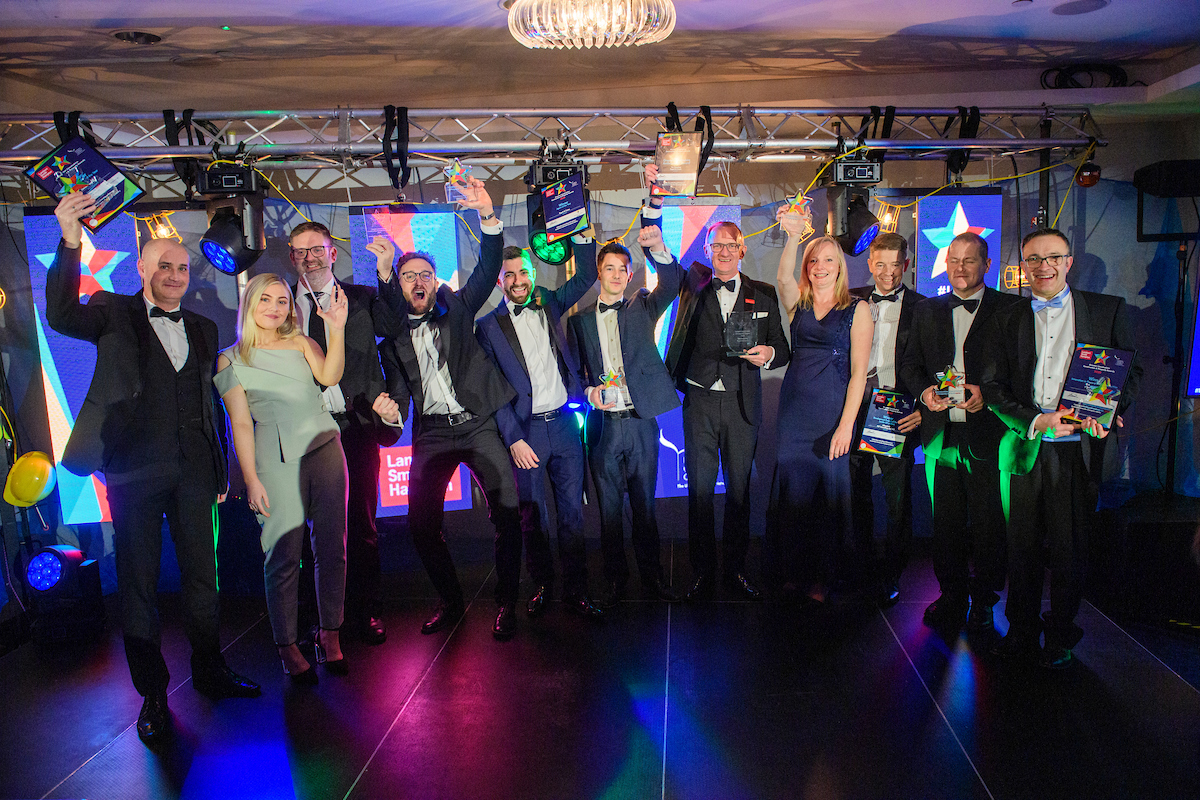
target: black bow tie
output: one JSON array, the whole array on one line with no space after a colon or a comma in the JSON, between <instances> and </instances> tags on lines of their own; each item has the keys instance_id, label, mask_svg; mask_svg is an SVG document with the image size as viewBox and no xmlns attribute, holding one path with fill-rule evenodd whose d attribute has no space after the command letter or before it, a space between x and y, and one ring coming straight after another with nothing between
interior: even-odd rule
<instances>
[{"instance_id":1,"label":"black bow tie","mask_svg":"<svg viewBox=\"0 0 1200 800\"><path fill-rule=\"evenodd\" d=\"M532 302L517 306L518 305L514 305L511 310L514 317L520 315L524 310L541 311L541 307Z\"/></svg>"},{"instance_id":2,"label":"black bow tie","mask_svg":"<svg viewBox=\"0 0 1200 800\"><path fill-rule=\"evenodd\" d=\"M870 298L874 303L888 302L892 302L899 299L898 293L895 293L887 295L881 295L872 291Z\"/></svg>"},{"instance_id":3,"label":"black bow tie","mask_svg":"<svg viewBox=\"0 0 1200 800\"><path fill-rule=\"evenodd\" d=\"M714 278L713 281L714 286L718 288L724 288L730 292L735 293L737 289L737 280L736 278L726 281Z\"/></svg>"},{"instance_id":4,"label":"black bow tie","mask_svg":"<svg viewBox=\"0 0 1200 800\"><path fill-rule=\"evenodd\" d=\"M619 310L624 304L624 298L610 305L600 302L598 306L600 312L604 312L610 310Z\"/></svg>"},{"instance_id":5,"label":"black bow tie","mask_svg":"<svg viewBox=\"0 0 1200 800\"><path fill-rule=\"evenodd\" d=\"M419 316L409 315L409 322L410 330L418 328L421 324L429 322L433 316L433 308Z\"/></svg>"},{"instance_id":6,"label":"black bow tie","mask_svg":"<svg viewBox=\"0 0 1200 800\"><path fill-rule=\"evenodd\" d=\"M980 302L980 298L967 299L963 299L952 293L950 297L949 305L951 310L961 306L969 313L973 314L976 310Z\"/></svg>"},{"instance_id":7,"label":"black bow tie","mask_svg":"<svg viewBox=\"0 0 1200 800\"><path fill-rule=\"evenodd\" d=\"M173 322L181 322L183 317L181 309L169 312L155 306L150 309L149 314L150 318L160 317L164 317Z\"/></svg>"}]
</instances>

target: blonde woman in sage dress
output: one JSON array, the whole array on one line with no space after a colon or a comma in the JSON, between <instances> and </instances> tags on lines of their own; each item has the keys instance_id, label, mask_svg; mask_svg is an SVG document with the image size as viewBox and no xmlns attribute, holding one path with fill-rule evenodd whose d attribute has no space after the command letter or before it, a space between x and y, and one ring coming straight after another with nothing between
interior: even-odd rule
<instances>
[{"instance_id":1,"label":"blonde woman in sage dress","mask_svg":"<svg viewBox=\"0 0 1200 800\"><path fill-rule=\"evenodd\" d=\"M297 617L299 570L304 536L311 536L320 628L316 642L317 661L333 673L346 673L337 631L342 623L345 582L347 471L337 423L323 407L320 387L337 384L344 368L344 327L347 316L346 298L336 289L328 312L317 311L325 321L329 355L297 328L292 294L283 279L269 272L250 279L238 309L239 342L219 355L214 381L230 416L235 451L245 480L247 501L261 523L268 613L285 672L297 683L315 683L317 675L297 646Z\"/></svg>"}]
</instances>

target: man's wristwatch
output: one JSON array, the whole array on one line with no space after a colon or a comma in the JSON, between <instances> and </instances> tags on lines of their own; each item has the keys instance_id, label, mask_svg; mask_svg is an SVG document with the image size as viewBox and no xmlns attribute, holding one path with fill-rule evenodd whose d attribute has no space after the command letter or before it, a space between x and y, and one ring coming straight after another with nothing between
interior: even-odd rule
<instances>
[{"instance_id":1,"label":"man's wristwatch","mask_svg":"<svg viewBox=\"0 0 1200 800\"><path fill-rule=\"evenodd\" d=\"M491 212L486 215L481 215L479 219L483 222L489 221L495 219L495 216L494 212Z\"/></svg>"}]
</instances>

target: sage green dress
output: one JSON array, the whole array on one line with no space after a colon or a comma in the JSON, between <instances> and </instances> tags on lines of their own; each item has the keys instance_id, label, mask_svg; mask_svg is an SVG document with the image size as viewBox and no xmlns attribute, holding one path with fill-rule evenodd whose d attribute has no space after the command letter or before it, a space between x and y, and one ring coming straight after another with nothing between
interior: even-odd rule
<instances>
[{"instance_id":1,"label":"sage green dress","mask_svg":"<svg viewBox=\"0 0 1200 800\"><path fill-rule=\"evenodd\" d=\"M266 491L269 517L259 513L269 616L276 644L283 646L296 642L299 572L304 534L310 534L321 628L334 629L341 627L345 587L347 471L337 423L323 406L321 391L303 354L297 350L253 349L249 365L242 360L234 347L223 352L233 362L214 376L214 383L223 397L240 386L245 392L254 426L255 470Z\"/></svg>"}]
</instances>

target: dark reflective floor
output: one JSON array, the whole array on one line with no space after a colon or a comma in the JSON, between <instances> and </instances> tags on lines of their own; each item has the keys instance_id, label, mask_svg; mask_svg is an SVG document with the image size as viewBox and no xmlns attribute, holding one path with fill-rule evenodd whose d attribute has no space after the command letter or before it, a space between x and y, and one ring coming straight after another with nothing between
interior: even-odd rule
<instances>
[{"instance_id":1,"label":"dark reflective floor","mask_svg":"<svg viewBox=\"0 0 1200 800\"><path fill-rule=\"evenodd\" d=\"M492 640L491 545L483 515L451 518L450 527L475 531L450 538L471 605L458 628L427 637L417 631L432 607L431 590L401 534L388 539L387 642L376 648L348 641L349 677L324 674L316 688L290 687L275 656L262 598L234 597L223 600L223 638L231 667L263 683L263 698L212 702L193 691L175 596L164 595L164 651L173 674L170 699L177 733L172 745L154 754L141 745L132 726L141 703L129 681L119 634L113 629L94 646L52 651L27 643L0 659L0 796L7 798L1023 798L1200 798L1200 636L1184 626L1118 623L1087 602L1079 620L1086 631L1074 668L1062 674L994 661L987 640L935 633L921 623L923 608L938 594L929 561L918 557L904 577L901 603L887 611L849 598L816 611L724 598L699 606L628 602L600 626L571 617L556 603L537 621L520 612L517 637L505 644ZM664 543L664 560L681 588L688 579L685 541Z\"/></svg>"}]
</instances>

